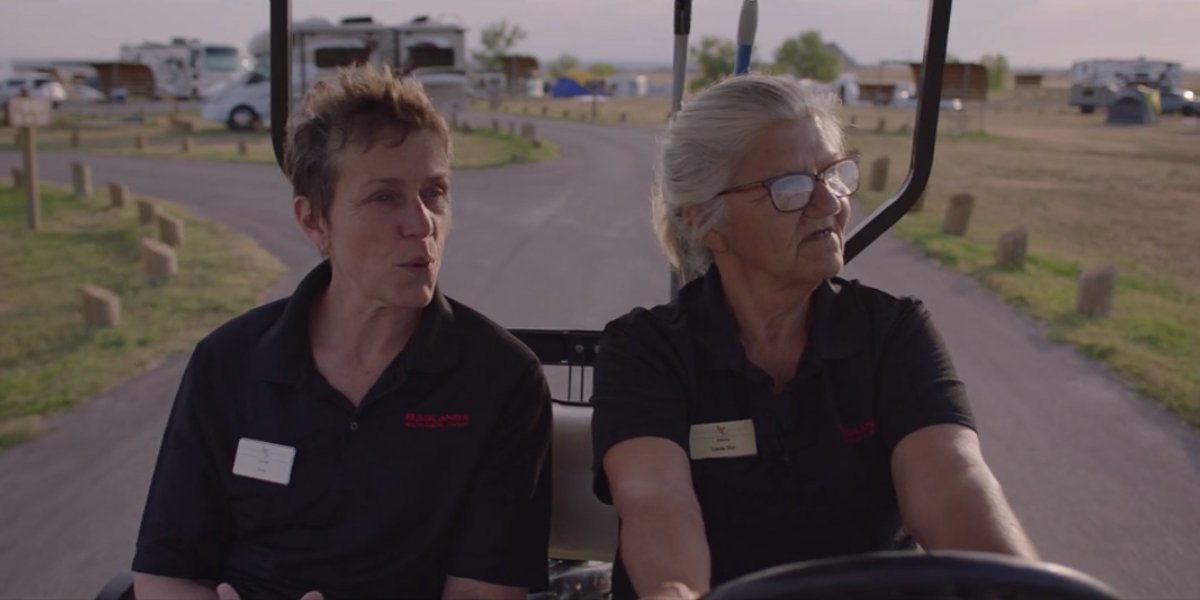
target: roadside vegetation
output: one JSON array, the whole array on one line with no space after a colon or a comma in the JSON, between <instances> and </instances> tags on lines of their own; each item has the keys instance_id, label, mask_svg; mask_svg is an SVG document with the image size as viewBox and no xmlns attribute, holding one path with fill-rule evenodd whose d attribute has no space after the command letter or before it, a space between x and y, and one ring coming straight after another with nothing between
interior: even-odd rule
<instances>
[{"instance_id":1,"label":"roadside vegetation","mask_svg":"<svg viewBox=\"0 0 1200 600\"><path fill-rule=\"evenodd\" d=\"M1073 345L1084 354L1106 364L1134 390L1154 400L1193 426L1200 427L1200 265L1195 226L1200 220L1200 119L1166 118L1152 126L1133 127L1105 126L1102 116L1044 111L1015 104L965 116L966 128L957 118L943 119L931 183L926 192L923 212L909 214L892 230L942 266L978 280L1010 304L1026 312L1043 324L1048 339ZM852 129L848 142L862 153L865 174L875 159L887 155L891 165L887 192L860 192L858 200L870 211L900 186L910 155L910 115L897 110L853 109L846 115L865 126ZM1113 310L1108 317L1084 317L1074 311L1079 274L1105 264L1116 266L1118 274ZM999 235L1019 225L1029 229L1029 258L1023 271L1007 271L995 267L994 253ZM940 233L949 196L967 192L975 197L974 211L965 237ZM886 132L875 131L879 118L888 121ZM981 117L987 129L976 128Z\"/></svg>"},{"instance_id":2,"label":"roadside vegetation","mask_svg":"<svg viewBox=\"0 0 1200 600\"><path fill-rule=\"evenodd\" d=\"M24 192L0 180L0 332L0 448L34 437L44 426L44 418L67 409L147 368L171 353L187 352L199 338L227 319L254 306L283 272L283 265L249 239L215 223L201 220L179 205L159 200L161 210L185 221L186 243L177 249L179 274L164 284L151 287L143 277L139 262L139 239L158 236L155 225L139 225L135 208L110 209L106 192L89 199L77 199L62 187L41 184L42 230L33 234L26 229ZM88 330L82 318L80 285L95 284L119 294L121 305L120 324L114 328Z\"/></svg>"}]
</instances>

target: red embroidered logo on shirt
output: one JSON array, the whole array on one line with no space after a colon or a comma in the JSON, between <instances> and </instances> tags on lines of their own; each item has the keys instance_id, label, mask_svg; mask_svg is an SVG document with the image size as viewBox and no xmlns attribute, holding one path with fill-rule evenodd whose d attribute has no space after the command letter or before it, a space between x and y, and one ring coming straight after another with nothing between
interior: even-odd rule
<instances>
[{"instance_id":1,"label":"red embroidered logo on shirt","mask_svg":"<svg viewBox=\"0 0 1200 600\"><path fill-rule=\"evenodd\" d=\"M465 428L469 426L470 415L465 413L427 414L419 414L412 412L406 412L404 418L404 424L405 428L426 429Z\"/></svg>"},{"instance_id":2,"label":"red embroidered logo on shirt","mask_svg":"<svg viewBox=\"0 0 1200 600\"><path fill-rule=\"evenodd\" d=\"M872 436L876 433L876 422L873 418L860 424L853 426L838 425L838 432L842 439L849 442L854 443L860 442Z\"/></svg>"}]
</instances>

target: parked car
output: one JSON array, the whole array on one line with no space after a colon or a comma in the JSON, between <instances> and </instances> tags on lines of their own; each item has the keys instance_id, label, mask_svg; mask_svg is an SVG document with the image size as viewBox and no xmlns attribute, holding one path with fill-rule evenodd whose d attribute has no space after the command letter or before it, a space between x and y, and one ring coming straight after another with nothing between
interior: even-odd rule
<instances>
[{"instance_id":1,"label":"parked car","mask_svg":"<svg viewBox=\"0 0 1200 600\"><path fill-rule=\"evenodd\" d=\"M1168 114L1179 113L1185 116L1191 116L1200 115L1200 98L1195 95L1193 91L1189 90L1173 89L1162 89L1160 93L1161 109L1163 114Z\"/></svg>"},{"instance_id":2,"label":"parked car","mask_svg":"<svg viewBox=\"0 0 1200 600\"><path fill-rule=\"evenodd\" d=\"M67 99L68 95L64 86L52 77L45 74L36 73L32 74L16 74L5 78L0 86L0 104L6 102L8 98L19 96L22 90L28 90L29 96L49 99L54 106Z\"/></svg>"}]
</instances>

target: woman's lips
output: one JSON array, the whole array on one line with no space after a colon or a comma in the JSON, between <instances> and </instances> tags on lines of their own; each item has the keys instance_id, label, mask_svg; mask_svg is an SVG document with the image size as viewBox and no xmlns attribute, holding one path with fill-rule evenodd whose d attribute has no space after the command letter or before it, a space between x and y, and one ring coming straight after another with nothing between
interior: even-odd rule
<instances>
[{"instance_id":1,"label":"woman's lips","mask_svg":"<svg viewBox=\"0 0 1200 600\"><path fill-rule=\"evenodd\" d=\"M803 243L833 238L834 236L834 232L832 228L822 228L811 233L804 237L800 242Z\"/></svg>"}]
</instances>

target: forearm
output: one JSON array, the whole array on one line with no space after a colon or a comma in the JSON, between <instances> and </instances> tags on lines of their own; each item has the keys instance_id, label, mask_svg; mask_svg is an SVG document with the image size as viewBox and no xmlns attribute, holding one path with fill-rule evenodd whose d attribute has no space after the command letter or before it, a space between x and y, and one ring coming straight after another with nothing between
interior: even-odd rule
<instances>
[{"instance_id":1,"label":"forearm","mask_svg":"<svg viewBox=\"0 0 1200 600\"><path fill-rule=\"evenodd\" d=\"M182 600L218 600L218 596L214 585L194 580L139 573L134 573L134 596L140 600L157 600L161 599Z\"/></svg>"},{"instance_id":2,"label":"forearm","mask_svg":"<svg viewBox=\"0 0 1200 600\"><path fill-rule=\"evenodd\" d=\"M1037 559L1036 551L1006 499L998 481L985 465L978 465L970 469L947 478L942 488L929 498L930 505L919 511L927 516L909 525L910 531L921 545L928 549L965 550L1000 553L1031 559Z\"/></svg>"},{"instance_id":3,"label":"forearm","mask_svg":"<svg viewBox=\"0 0 1200 600\"><path fill-rule=\"evenodd\" d=\"M694 511L679 511L668 505L657 507L653 504L646 504L622 514L620 537L621 557L634 587L640 597L663 594L665 585L674 582L683 583L697 593L707 593L710 582L710 556L702 519L697 505Z\"/></svg>"}]
</instances>

